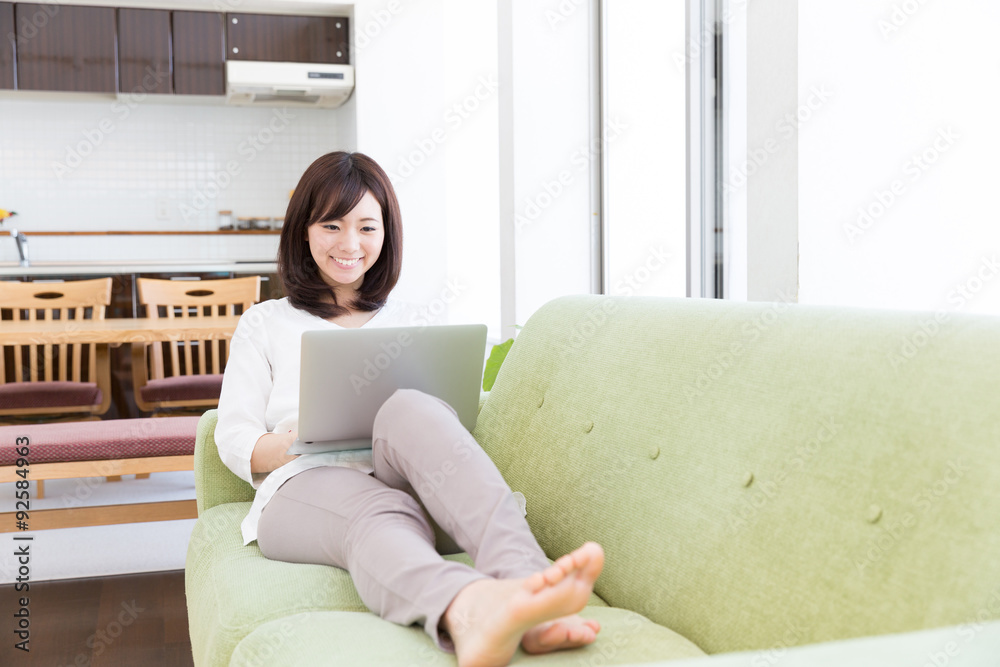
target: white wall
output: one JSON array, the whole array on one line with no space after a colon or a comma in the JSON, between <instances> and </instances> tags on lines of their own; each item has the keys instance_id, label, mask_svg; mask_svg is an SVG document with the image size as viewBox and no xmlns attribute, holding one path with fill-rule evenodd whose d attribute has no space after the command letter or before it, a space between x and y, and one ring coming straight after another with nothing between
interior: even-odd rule
<instances>
[{"instance_id":1,"label":"white wall","mask_svg":"<svg viewBox=\"0 0 1000 667\"><path fill-rule=\"evenodd\" d=\"M428 305L428 320L440 322L486 322L493 338L499 335L499 276L497 254L497 68L496 15L493 3L470 3L457 0L424 0L418 3L399 0L366 0L355 3L357 149L378 161L391 175L402 209L404 229L404 269L397 292L402 298Z\"/></svg>"},{"instance_id":2,"label":"white wall","mask_svg":"<svg viewBox=\"0 0 1000 667\"><path fill-rule=\"evenodd\" d=\"M945 2L845 0L834 3L803 3L800 8L799 87L824 86L833 92L831 98L802 129L800 144L801 301L812 303L1000 314L1000 230L995 213L996 155L1000 145L1000 93L995 81L1000 59L995 30L1000 24L1000 5L990 0L952 0Z\"/></svg>"}]
</instances>

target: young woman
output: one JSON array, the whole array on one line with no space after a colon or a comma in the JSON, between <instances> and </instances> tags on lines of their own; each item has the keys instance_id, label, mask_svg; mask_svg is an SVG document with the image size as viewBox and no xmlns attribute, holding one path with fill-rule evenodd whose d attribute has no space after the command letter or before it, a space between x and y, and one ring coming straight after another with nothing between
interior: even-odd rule
<instances>
[{"instance_id":1,"label":"young woman","mask_svg":"<svg viewBox=\"0 0 1000 667\"><path fill-rule=\"evenodd\" d=\"M373 450L292 456L286 452L296 435L301 333L313 329L411 325L414 311L390 296L401 270L402 234L398 203L385 171L364 154L336 152L320 157L305 171L290 201L279 245L278 270L287 298L259 303L244 314L235 333L224 379L215 436L221 457L228 467L258 490L241 530L246 544L256 540L265 557L290 562L329 564L348 569L365 604L382 618L405 625L420 623L440 648L456 652L461 667L506 665L520 644L527 652L540 653L593 643L600 625L575 615L586 603L603 565L603 550L590 542L549 565L501 475L446 402L416 390L398 390L379 410L373 428ZM474 559L475 569L440 558L427 513ZM440 470L454 470L441 485L421 483Z\"/></svg>"}]
</instances>

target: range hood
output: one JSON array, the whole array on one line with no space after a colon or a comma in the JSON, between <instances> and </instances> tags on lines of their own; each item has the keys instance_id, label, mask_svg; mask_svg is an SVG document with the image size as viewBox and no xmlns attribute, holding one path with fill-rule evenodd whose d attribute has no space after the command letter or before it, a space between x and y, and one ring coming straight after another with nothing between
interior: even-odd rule
<instances>
[{"instance_id":1,"label":"range hood","mask_svg":"<svg viewBox=\"0 0 1000 667\"><path fill-rule=\"evenodd\" d=\"M352 65L304 63L248 61L226 61L227 104L247 106L290 106L324 108L335 108L343 104L350 96L354 86L354 70Z\"/></svg>"}]
</instances>

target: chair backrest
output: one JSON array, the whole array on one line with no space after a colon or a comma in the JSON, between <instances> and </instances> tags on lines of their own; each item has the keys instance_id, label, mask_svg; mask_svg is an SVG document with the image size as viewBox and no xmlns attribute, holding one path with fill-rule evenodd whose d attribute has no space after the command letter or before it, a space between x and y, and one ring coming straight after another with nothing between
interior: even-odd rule
<instances>
[{"instance_id":1,"label":"chair backrest","mask_svg":"<svg viewBox=\"0 0 1000 667\"><path fill-rule=\"evenodd\" d=\"M110 278L64 282L0 282L0 317L5 320L24 321L69 321L86 319L103 320L111 298L112 282ZM42 345L5 345L0 348L0 383L13 382L70 381L77 382L97 382L95 344L46 344Z\"/></svg>"},{"instance_id":2,"label":"chair backrest","mask_svg":"<svg viewBox=\"0 0 1000 667\"><path fill-rule=\"evenodd\" d=\"M137 278L138 302L146 308L147 317L168 319L241 314L260 298L260 276L212 280L165 280ZM148 375L149 379L159 379L169 376L222 373L229 351L228 343L223 341L192 341L172 342L151 346ZM164 347L169 357L169 367L164 362Z\"/></svg>"}]
</instances>

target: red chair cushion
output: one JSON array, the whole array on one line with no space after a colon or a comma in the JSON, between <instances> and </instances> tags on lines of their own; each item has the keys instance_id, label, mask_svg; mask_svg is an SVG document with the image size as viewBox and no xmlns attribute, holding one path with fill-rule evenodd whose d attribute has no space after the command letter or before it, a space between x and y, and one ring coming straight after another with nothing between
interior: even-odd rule
<instances>
[{"instance_id":1,"label":"red chair cushion","mask_svg":"<svg viewBox=\"0 0 1000 667\"><path fill-rule=\"evenodd\" d=\"M151 380L144 387L140 388L140 395L144 401L150 402L218 399L221 393L223 374L210 374L204 375L180 376Z\"/></svg>"},{"instance_id":2,"label":"red chair cushion","mask_svg":"<svg viewBox=\"0 0 1000 667\"><path fill-rule=\"evenodd\" d=\"M13 465L18 457L16 450L17 438L28 437L30 464L38 463L120 459L193 454L199 416L186 417L125 419L104 421L48 423L8 426L0 426L0 465Z\"/></svg>"},{"instance_id":3,"label":"red chair cushion","mask_svg":"<svg viewBox=\"0 0 1000 667\"><path fill-rule=\"evenodd\" d=\"M94 405L99 405L103 398L102 393L95 383L80 382L56 381L54 382L19 382L0 385L0 409L56 408L78 406L82 409Z\"/></svg>"}]
</instances>

